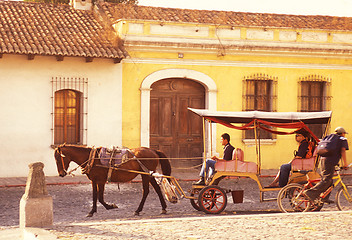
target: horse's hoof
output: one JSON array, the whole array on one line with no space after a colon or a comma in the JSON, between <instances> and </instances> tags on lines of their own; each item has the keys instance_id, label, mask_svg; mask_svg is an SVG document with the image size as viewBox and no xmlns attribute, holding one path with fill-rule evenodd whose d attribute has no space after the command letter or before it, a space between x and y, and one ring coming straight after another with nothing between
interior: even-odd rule
<instances>
[{"instance_id":1,"label":"horse's hoof","mask_svg":"<svg viewBox=\"0 0 352 240\"><path fill-rule=\"evenodd\" d=\"M140 215L139 212L135 211L137 212L134 212L135 217L136 216L139 216Z\"/></svg>"},{"instance_id":2,"label":"horse's hoof","mask_svg":"<svg viewBox=\"0 0 352 240\"><path fill-rule=\"evenodd\" d=\"M161 212L161 214L166 214L167 212L164 208Z\"/></svg>"},{"instance_id":3,"label":"horse's hoof","mask_svg":"<svg viewBox=\"0 0 352 240\"><path fill-rule=\"evenodd\" d=\"M116 208L117 208L119 207L115 204L110 204L112 205L107 205L106 208L108 210Z\"/></svg>"},{"instance_id":4,"label":"horse's hoof","mask_svg":"<svg viewBox=\"0 0 352 240\"><path fill-rule=\"evenodd\" d=\"M85 217L92 217L93 215L93 213L87 213L89 214Z\"/></svg>"}]
</instances>

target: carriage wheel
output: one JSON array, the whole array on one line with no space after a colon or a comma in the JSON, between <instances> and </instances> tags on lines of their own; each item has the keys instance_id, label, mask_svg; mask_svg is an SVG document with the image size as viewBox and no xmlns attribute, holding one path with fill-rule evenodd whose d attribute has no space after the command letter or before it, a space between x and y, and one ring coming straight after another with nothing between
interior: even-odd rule
<instances>
[{"instance_id":1,"label":"carriage wheel","mask_svg":"<svg viewBox=\"0 0 352 240\"><path fill-rule=\"evenodd\" d=\"M196 199L190 199L190 200L192 207L198 211L202 211L201 210L199 206L198 198ZM193 190L191 194L192 197L197 195L199 191L195 191Z\"/></svg>"},{"instance_id":2,"label":"carriage wheel","mask_svg":"<svg viewBox=\"0 0 352 240\"><path fill-rule=\"evenodd\" d=\"M227 204L227 197L225 191L218 186L214 185L213 185L203 188L200 192L198 198L198 202L200 209L206 213L213 214L217 214L222 212L225 208Z\"/></svg>"}]
</instances>

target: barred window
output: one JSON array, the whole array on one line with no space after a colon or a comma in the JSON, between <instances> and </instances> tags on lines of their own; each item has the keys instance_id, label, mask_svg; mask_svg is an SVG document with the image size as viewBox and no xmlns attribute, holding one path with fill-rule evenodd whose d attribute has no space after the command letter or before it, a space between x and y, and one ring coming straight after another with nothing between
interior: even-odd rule
<instances>
[{"instance_id":1,"label":"barred window","mask_svg":"<svg viewBox=\"0 0 352 240\"><path fill-rule=\"evenodd\" d=\"M55 92L55 109L54 114L55 118L54 123L54 143L58 144L66 142L67 143L72 143L76 144L81 142L80 129L80 103L81 93L77 91L69 90L62 90Z\"/></svg>"},{"instance_id":2,"label":"barred window","mask_svg":"<svg viewBox=\"0 0 352 240\"><path fill-rule=\"evenodd\" d=\"M317 75L310 75L299 79L298 98L298 111L303 112L326 111L330 110L330 98L331 100L330 91L330 79ZM317 137L321 138L323 137L326 124L313 124L308 126Z\"/></svg>"},{"instance_id":3,"label":"barred window","mask_svg":"<svg viewBox=\"0 0 352 240\"><path fill-rule=\"evenodd\" d=\"M243 90L243 110L246 111L254 111L254 110L271 112L276 110L276 92L277 78L262 74L256 74L245 78L243 84L244 89ZM260 130L259 135L260 139L272 139L273 137L271 133L266 131ZM246 130L245 133L245 139L254 139L254 130Z\"/></svg>"},{"instance_id":4,"label":"barred window","mask_svg":"<svg viewBox=\"0 0 352 240\"><path fill-rule=\"evenodd\" d=\"M64 143L77 144L86 144L86 129L87 89L88 79L74 78L52 78L53 104L53 144L56 145Z\"/></svg>"}]
</instances>

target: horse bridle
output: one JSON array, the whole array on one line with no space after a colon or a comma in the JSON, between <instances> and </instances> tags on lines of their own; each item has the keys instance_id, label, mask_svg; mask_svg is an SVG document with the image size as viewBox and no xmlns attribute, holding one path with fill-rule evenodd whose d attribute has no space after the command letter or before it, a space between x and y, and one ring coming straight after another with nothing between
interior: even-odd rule
<instances>
[{"instance_id":1,"label":"horse bridle","mask_svg":"<svg viewBox=\"0 0 352 240\"><path fill-rule=\"evenodd\" d=\"M73 169L68 172L67 171L65 168L64 158L66 157L62 152L60 147L65 145L66 144L59 146L54 150L60 155L60 157L63 170L65 172L66 176L67 174L70 175L74 176L74 174L72 172L76 171L79 167L83 167L81 166L85 164L91 159L87 158L89 159L87 160Z\"/></svg>"},{"instance_id":2,"label":"horse bridle","mask_svg":"<svg viewBox=\"0 0 352 240\"><path fill-rule=\"evenodd\" d=\"M60 148L61 147L57 147L55 150L60 156L62 167L64 172L67 174L66 169L65 171L65 167L64 160L65 156L62 152Z\"/></svg>"}]
</instances>

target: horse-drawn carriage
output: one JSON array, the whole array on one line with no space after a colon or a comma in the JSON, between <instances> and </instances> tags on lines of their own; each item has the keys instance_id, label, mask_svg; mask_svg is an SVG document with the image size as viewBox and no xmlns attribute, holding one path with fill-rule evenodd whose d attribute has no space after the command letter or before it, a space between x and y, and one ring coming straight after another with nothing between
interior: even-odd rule
<instances>
[{"instance_id":1,"label":"horse-drawn carriage","mask_svg":"<svg viewBox=\"0 0 352 240\"><path fill-rule=\"evenodd\" d=\"M267 188L263 186L261 179L261 158L259 128L274 134L283 135L292 134L301 129L309 132L314 141L319 142L319 140L309 128L306 124L326 124L326 129L330 121L332 113L330 111L320 112L262 112L258 111L246 112L220 112L196 109L188 109L203 118L204 125L207 121L210 126L215 123L234 129L246 131L254 128L254 139L256 155L255 161L245 161L244 152L238 148L234 150L232 161L218 161L215 165L216 172L206 186L193 185L192 190L192 195L197 197L191 199L192 206L207 213L219 213L225 209L227 202L226 194L232 190L220 188L219 184L221 180L227 177L244 177L252 179L258 184L260 195L260 202L271 201L276 201L278 198L265 198L265 193L280 190L280 188ZM312 179L320 175L316 172L319 162L319 158L315 150L313 156L308 159L295 159L292 163L292 169L288 183L301 183L305 182L307 178L307 173ZM207 154L212 155L213 153Z\"/></svg>"},{"instance_id":2,"label":"horse-drawn carriage","mask_svg":"<svg viewBox=\"0 0 352 240\"><path fill-rule=\"evenodd\" d=\"M208 124L208 132L212 132L212 124L221 124L229 128L246 131L254 128L254 139L256 155L255 161L245 161L243 151L237 147L233 154L233 160L216 162L216 171L206 186L193 185L189 195L183 190L175 177L170 176L171 168L166 156L161 152L146 148L131 149L128 162L121 163L118 167L103 167L100 163L99 159L92 163L91 171L87 175L92 182L93 188L93 207L88 216L92 216L96 209L97 198L108 209L115 207L105 203L103 198L104 188L110 169L114 169L109 177L112 182L124 182L132 180L137 174L142 174L143 186L143 197L138 209L134 212L137 214L141 211L149 191L149 182L158 194L162 207L162 213L166 212L166 204L155 178L167 179L162 187L167 191L167 199L184 198L189 199L195 209L214 214L222 212L227 204L227 195L230 191L219 186L220 181L227 177L244 177L252 179L258 184L260 195L260 202L276 200L276 198L265 199L264 193L272 191L279 191L281 188L264 188L261 179L261 154L260 150L261 140L259 135L260 129L276 134L292 134L301 129L306 130L316 142L320 141L307 126L307 124L325 124L327 129L332 113L328 111L322 112L288 112L284 113L255 111L249 112L221 112L188 108L194 113L202 117L203 121L204 137L205 135L206 124ZM86 167L87 161L91 154L91 148L80 149L80 155L71 149L60 146L54 151L60 177L65 175L70 161L75 161L80 167ZM288 183L301 183L307 180L307 174L312 178L319 175L316 171L319 163L319 157L315 154L311 159L298 159L292 162L292 172ZM162 168L162 175L155 172L157 166L160 161ZM207 153L206 149L214 149L204 147L204 162L207 155L213 155L212 151Z\"/></svg>"}]
</instances>

